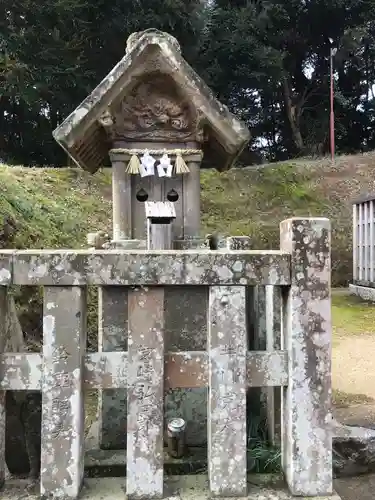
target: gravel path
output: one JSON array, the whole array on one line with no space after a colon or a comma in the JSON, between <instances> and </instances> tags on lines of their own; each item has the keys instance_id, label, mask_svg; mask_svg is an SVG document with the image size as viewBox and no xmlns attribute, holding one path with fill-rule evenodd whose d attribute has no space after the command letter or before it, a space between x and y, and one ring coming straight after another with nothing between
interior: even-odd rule
<instances>
[{"instance_id":1,"label":"gravel path","mask_svg":"<svg viewBox=\"0 0 375 500\"><path fill-rule=\"evenodd\" d=\"M355 336L335 337L335 341L332 354L332 379L333 388L354 395L364 395L370 398L374 398L374 403L350 405L348 407L338 408L334 411L336 418L341 422L354 425L375 426L375 335ZM342 500L373 500L375 487L375 473L354 478L336 479L334 485L335 489L340 496Z\"/></svg>"},{"instance_id":2,"label":"gravel path","mask_svg":"<svg viewBox=\"0 0 375 500\"><path fill-rule=\"evenodd\" d=\"M334 388L351 394L360 394L365 395L375 400L375 335L363 335L361 336L347 336L339 338L335 337L335 343L332 354L332 362L333 378L332 383Z\"/></svg>"}]
</instances>

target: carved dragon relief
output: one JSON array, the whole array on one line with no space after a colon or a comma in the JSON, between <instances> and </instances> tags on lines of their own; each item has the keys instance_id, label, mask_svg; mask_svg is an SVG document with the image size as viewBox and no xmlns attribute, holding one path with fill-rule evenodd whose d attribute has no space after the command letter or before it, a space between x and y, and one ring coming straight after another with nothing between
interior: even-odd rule
<instances>
[{"instance_id":1,"label":"carved dragon relief","mask_svg":"<svg viewBox=\"0 0 375 500\"><path fill-rule=\"evenodd\" d=\"M168 75L151 73L147 75L147 79L141 79L130 94L124 99L119 107L114 113L113 137L118 140L154 141L171 142L181 142L194 141L203 142L203 131L198 114L189 104L186 98L181 97L175 87L174 83Z\"/></svg>"}]
</instances>

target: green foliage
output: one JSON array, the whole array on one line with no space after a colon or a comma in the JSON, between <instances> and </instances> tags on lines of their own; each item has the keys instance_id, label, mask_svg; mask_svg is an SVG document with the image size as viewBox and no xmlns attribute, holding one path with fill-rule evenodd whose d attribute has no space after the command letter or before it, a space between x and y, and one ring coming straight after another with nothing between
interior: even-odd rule
<instances>
[{"instance_id":1,"label":"green foliage","mask_svg":"<svg viewBox=\"0 0 375 500\"><path fill-rule=\"evenodd\" d=\"M130 0L115 0L110 2L103 0L48 0L41 2L34 0L2 0L0 7L0 158L4 161L27 165L60 165L66 163L65 153L55 144L51 132L87 95L124 55L126 39L132 32L154 27L175 34L187 48L187 56L193 58L198 46L199 35L202 25L200 8L201 0L166 0L137 2Z\"/></svg>"},{"instance_id":2,"label":"green foliage","mask_svg":"<svg viewBox=\"0 0 375 500\"><path fill-rule=\"evenodd\" d=\"M336 72L335 85L336 141L338 153L375 149L373 85L375 81L375 0L268 0L264 1L230 0L216 0L208 3L201 0L114 0L110 2L103 0L2 0L0 8L0 157L8 163L57 166L66 163L65 153L54 142L51 132L86 96L124 55L126 39L133 32L153 27L170 32L178 38L187 59L207 81L222 100L248 123L254 138L250 148L243 156L244 164L255 163L259 155L273 161L308 154L320 155L329 149L329 36L338 48L334 63ZM266 146L259 147L259 137L268 142Z\"/></svg>"}]
</instances>

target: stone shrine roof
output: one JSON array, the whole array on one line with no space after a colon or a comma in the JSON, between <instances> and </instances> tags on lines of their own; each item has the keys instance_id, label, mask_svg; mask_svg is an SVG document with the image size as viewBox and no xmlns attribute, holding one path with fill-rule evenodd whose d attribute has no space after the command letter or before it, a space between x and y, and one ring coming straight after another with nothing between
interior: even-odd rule
<instances>
[{"instance_id":1,"label":"stone shrine roof","mask_svg":"<svg viewBox=\"0 0 375 500\"><path fill-rule=\"evenodd\" d=\"M200 148L205 152L201 167L213 167L220 171L228 170L251 138L247 126L230 113L226 106L220 103L208 87L183 58L177 40L169 34L152 29L132 34L127 41L126 54L112 70L92 92L65 120L53 133L54 138L78 165L94 174L106 159L111 148L168 147L172 149L177 147Z\"/></svg>"}]
</instances>

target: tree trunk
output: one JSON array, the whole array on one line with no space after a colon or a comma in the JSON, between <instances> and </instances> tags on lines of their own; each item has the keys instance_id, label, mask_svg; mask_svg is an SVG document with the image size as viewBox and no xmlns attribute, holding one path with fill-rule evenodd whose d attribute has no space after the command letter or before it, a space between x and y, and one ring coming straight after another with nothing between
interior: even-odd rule
<instances>
[{"instance_id":1,"label":"tree trunk","mask_svg":"<svg viewBox=\"0 0 375 500\"><path fill-rule=\"evenodd\" d=\"M300 129L300 107L294 103L291 95L291 91L287 75L284 74L283 79L283 90L285 107L292 134L292 137L295 145L300 152L304 151L304 143Z\"/></svg>"}]
</instances>

